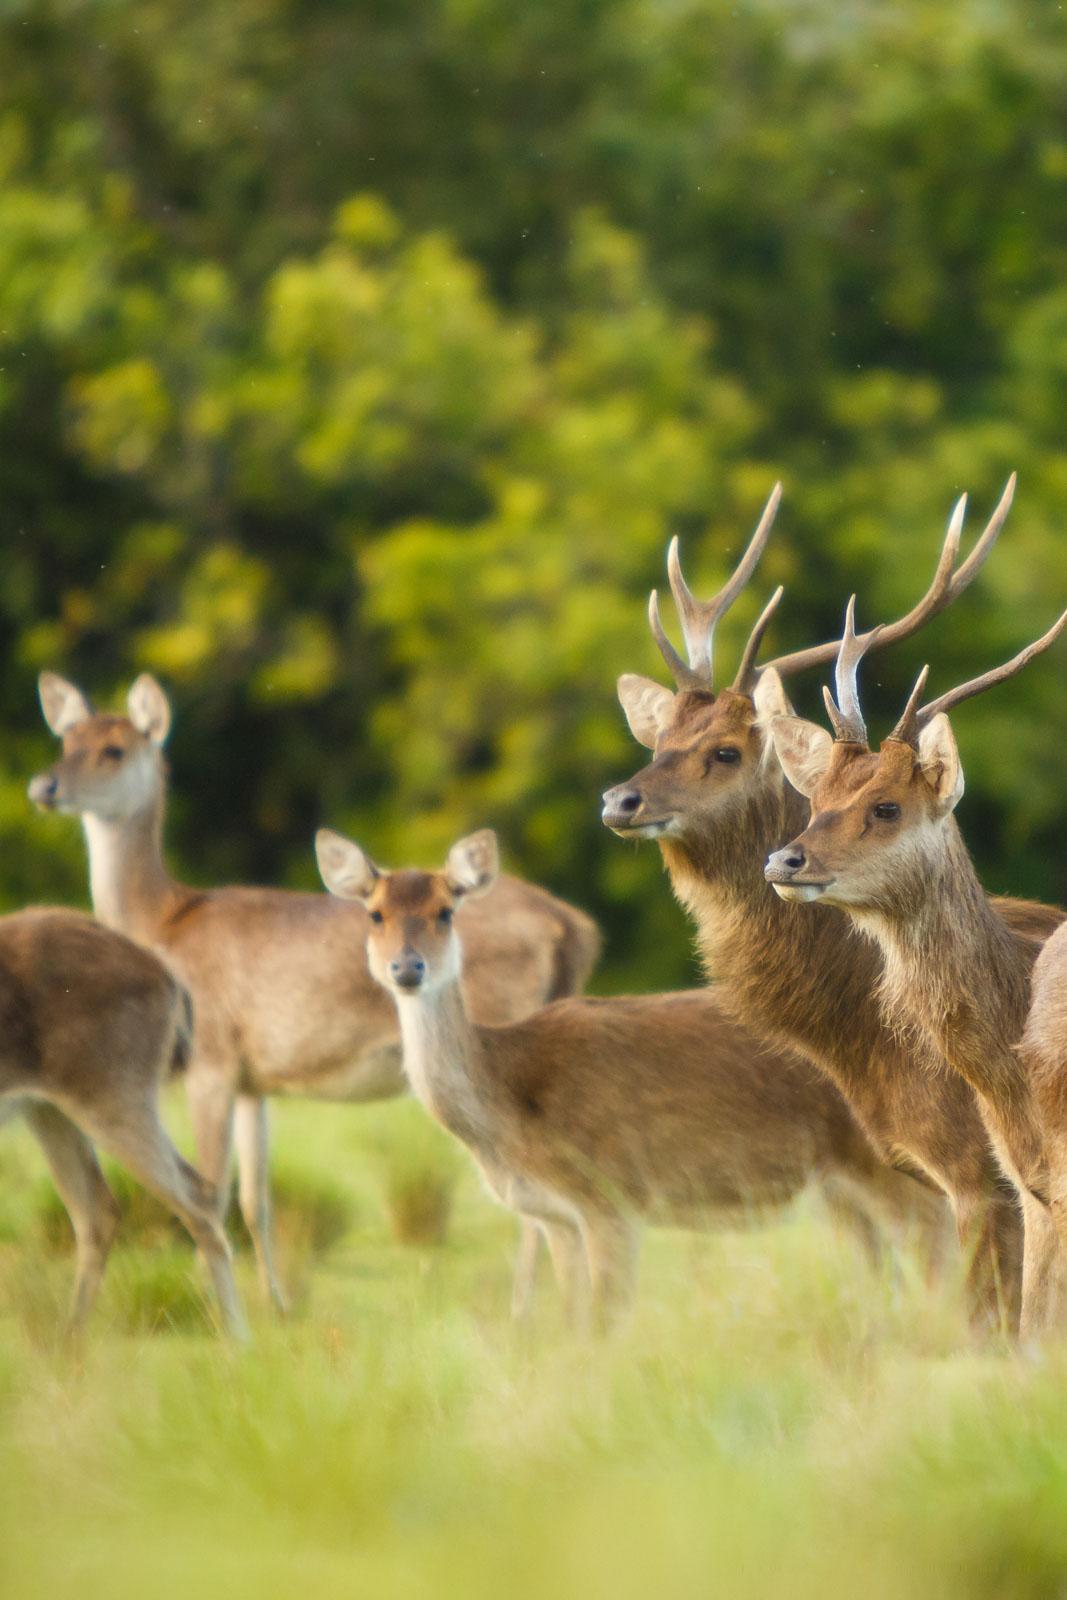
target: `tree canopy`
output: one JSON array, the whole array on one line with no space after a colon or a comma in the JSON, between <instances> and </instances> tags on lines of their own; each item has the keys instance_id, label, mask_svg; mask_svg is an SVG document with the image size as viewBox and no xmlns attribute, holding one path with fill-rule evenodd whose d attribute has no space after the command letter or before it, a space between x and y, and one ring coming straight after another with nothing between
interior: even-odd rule
<instances>
[{"instance_id":1,"label":"tree canopy","mask_svg":"<svg viewBox=\"0 0 1067 1600\"><path fill-rule=\"evenodd\" d=\"M687 939L650 847L632 852L599 826L598 795L641 763L613 698L620 670L662 671L643 617L671 535L679 534L694 586L721 582L777 476L786 484L779 527L752 587L723 631L728 655L776 582L787 585L771 649L831 636L854 588L863 622L906 608L926 584L953 498L968 489L978 527L1013 468L1021 483L1002 546L959 606L866 674L873 731L891 722L917 666L929 656L937 687L991 664L1046 627L1067 599L1061 508L1067 483L1067 39L1059 13L1008 0L816 3L812 0L530 0L203 0L9 0L0 29L0 502L7 756L0 779L4 903L86 895L81 844L72 826L30 814L24 783L50 756L33 689L37 670L57 667L107 704L144 668L163 678L176 704L172 853L189 878L314 883L309 837L318 821L351 829L387 862L434 861L461 830L496 825L510 865L588 905L609 932L608 983L654 987L687 977ZM961 820L990 888L1064 896L1067 674L1059 651L956 718L969 786Z\"/></svg>"}]
</instances>

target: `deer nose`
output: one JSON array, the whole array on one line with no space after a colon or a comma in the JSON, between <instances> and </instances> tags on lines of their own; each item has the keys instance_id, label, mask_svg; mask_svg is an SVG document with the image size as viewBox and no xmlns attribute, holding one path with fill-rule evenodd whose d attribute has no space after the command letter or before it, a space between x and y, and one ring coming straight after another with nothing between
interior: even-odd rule
<instances>
[{"instance_id":1,"label":"deer nose","mask_svg":"<svg viewBox=\"0 0 1067 1600\"><path fill-rule=\"evenodd\" d=\"M58 793L58 779L53 773L42 773L34 777L31 781L28 788L28 795L31 802L43 808L51 808L55 803Z\"/></svg>"},{"instance_id":2,"label":"deer nose","mask_svg":"<svg viewBox=\"0 0 1067 1600\"><path fill-rule=\"evenodd\" d=\"M644 799L638 790L620 786L606 791L603 796L602 820L607 823L615 821L626 821L632 819L641 808Z\"/></svg>"},{"instance_id":3,"label":"deer nose","mask_svg":"<svg viewBox=\"0 0 1067 1600\"><path fill-rule=\"evenodd\" d=\"M765 869L765 878L770 882L786 882L807 865L807 857L805 851L798 844L793 844L770 854Z\"/></svg>"},{"instance_id":4,"label":"deer nose","mask_svg":"<svg viewBox=\"0 0 1067 1600\"><path fill-rule=\"evenodd\" d=\"M426 968L424 960L414 952L404 952L390 962L389 971L393 982L400 988L413 990L419 987L425 975Z\"/></svg>"}]
</instances>

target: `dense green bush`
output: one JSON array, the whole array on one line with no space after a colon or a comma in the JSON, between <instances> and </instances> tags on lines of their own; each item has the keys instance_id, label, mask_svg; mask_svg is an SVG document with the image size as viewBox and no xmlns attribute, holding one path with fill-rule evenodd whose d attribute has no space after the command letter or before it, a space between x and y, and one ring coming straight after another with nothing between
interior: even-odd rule
<instances>
[{"instance_id":1,"label":"dense green bush","mask_svg":"<svg viewBox=\"0 0 1067 1600\"><path fill-rule=\"evenodd\" d=\"M932 655L937 687L1010 651L1062 605L1067 574L1056 521L1067 482L1061 419L1067 380L1067 43L1056 21L1015 0L821 6L802 0L504 4L502 0L205 3L192 14L173 0L14 0L0 21L0 526L6 554L0 608L8 668L0 693L8 746L0 788L4 901L84 895L81 847L72 826L28 814L23 783L50 749L33 701L34 672L55 665L107 698L145 666L168 681L176 699L174 855L189 876L314 883L309 833L322 819L355 829L387 860L434 859L462 828L498 825L511 863L591 906L610 932L608 982L667 983L687 975L685 926L661 887L654 851L628 852L599 828L598 793L639 761L612 700L618 671L657 667L642 613L670 534L680 533L696 580L716 582L779 474L787 486L779 536L726 638L727 653L774 581L789 588L774 643L792 644L832 630L853 587L864 619L907 604L924 583L952 498L970 488L979 515L1018 467L1019 499L1003 548L957 613L867 674L874 729L892 714L918 661ZM958 719L970 791L962 818L991 886L1060 895L1067 679L1058 655Z\"/></svg>"}]
</instances>

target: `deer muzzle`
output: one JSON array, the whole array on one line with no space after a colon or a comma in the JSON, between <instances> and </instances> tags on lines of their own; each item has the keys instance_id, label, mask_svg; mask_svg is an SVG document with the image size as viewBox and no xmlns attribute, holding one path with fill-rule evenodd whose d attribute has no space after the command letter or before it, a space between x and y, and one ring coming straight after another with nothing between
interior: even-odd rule
<instances>
[{"instance_id":1,"label":"deer muzzle","mask_svg":"<svg viewBox=\"0 0 1067 1600\"><path fill-rule=\"evenodd\" d=\"M804 902L816 900L829 888L832 881L823 875L811 860L802 845L794 843L770 854L765 869L765 877L782 900Z\"/></svg>"},{"instance_id":2,"label":"deer muzzle","mask_svg":"<svg viewBox=\"0 0 1067 1600\"><path fill-rule=\"evenodd\" d=\"M44 772L33 777L28 787L28 795L31 802L42 810L54 810L58 802L59 784L58 779L54 772Z\"/></svg>"}]
</instances>

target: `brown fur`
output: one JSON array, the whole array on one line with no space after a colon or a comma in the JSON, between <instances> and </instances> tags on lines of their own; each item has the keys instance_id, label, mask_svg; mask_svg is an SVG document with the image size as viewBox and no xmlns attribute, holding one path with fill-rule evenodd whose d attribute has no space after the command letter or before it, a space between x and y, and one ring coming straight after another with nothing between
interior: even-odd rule
<instances>
[{"instance_id":1,"label":"brown fur","mask_svg":"<svg viewBox=\"0 0 1067 1600\"><path fill-rule=\"evenodd\" d=\"M173 1210L188 1229L210 1266L224 1323L234 1333L244 1329L225 1239L217 1219L213 1192L175 1150L158 1119L159 1087L188 1043L188 995L158 960L124 937L77 913L40 907L0 918L0 1098L19 1108L40 1143L72 1221L77 1242L77 1273L70 1320L75 1329L83 1324L94 1302L118 1222L117 1208L96 1161L93 1141L116 1157Z\"/></svg>"},{"instance_id":2,"label":"brown fur","mask_svg":"<svg viewBox=\"0 0 1067 1600\"><path fill-rule=\"evenodd\" d=\"M606 1320L629 1291L636 1222L704 1226L735 1221L789 1201L817 1178L832 1209L871 1242L874 1219L922 1215L924 1195L912 1181L881 1164L833 1085L796 1058L759 1045L724 1013L715 992L557 1001L516 1024L492 1027L471 1022L462 997L456 923L445 920L463 893L443 874L400 872L378 876L368 890L370 970L397 996L411 1085L435 1117L470 1149L497 1198L546 1228L558 1266L580 1244L587 1260L598 1319ZM421 961L425 982L411 993L399 987L395 972ZM328 877L345 894L362 889Z\"/></svg>"},{"instance_id":3,"label":"brown fur","mask_svg":"<svg viewBox=\"0 0 1067 1600\"><path fill-rule=\"evenodd\" d=\"M1027 1329L1040 1332L1056 1313L1056 1237L1045 1207L1067 1203L1067 1174L1050 1173L1038 1106L1017 1045L1029 1009L1031 969L1040 947L1032 932L1044 919L1028 907L1016 932L984 894L952 813L962 791L962 776L946 719L919 751L896 739L887 740L877 755L858 742L834 743L812 785L810 822L768 870L781 878L782 892L818 893L828 906L838 906L876 943L884 961L880 1003L891 1025L914 1030L973 1090L1004 1169L1019 1190L1027 1234L1024 1273L1024 1316ZM789 737L811 738L803 723ZM822 908L809 903L800 908L805 915Z\"/></svg>"},{"instance_id":4,"label":"brown fur","mask_svg":"<svg viewBox=\"0 0 1067 1600\"><path fill-rule=\"evenodd\" d=\"M286 1093L360 1102L404 1092L394 1008L368 974L365 959L366 915L362 908L322 895L255 887L191 888L171 878L161 851L166 779L161 747L169 725L169 708L159 684L142 677L130 692L132 718L92 713L79 690L48 673L40 686L47 719L63 739L63 758L31 784L31 795L44 806L82 813L89 844L93 904L98 918L159 953L189 989L196 1014L196 1050L186 1073L199 1163L224 1200L235 1136L241 1208L256 1247L264 1291L284 1304L272 1259L265 1096ZM527 1014L549 998L584 986L599 952L599 934L589 917L539 888L506 876L490 897L462 913L469 957L467 989L478 1020L500 1022Z\"/></svg>"},{"instance_id":5,"label":"brown fur","mask_svg":"<svg viewBox=\"0 0 1067 1600\"><path fill-rule=\"evenodd\" d=\"M938 1070L935 1054L889 1028L877 1002L882 963L878 953L827 907L784 905L763 880L763 862L802 828L807 810L804 800L786 784L750 696L727 690L719 694L683 692L657 705L658 726L634 728L644 740L655 740L655 760L606 797L605 818L619 832L658 837L674 891L694 918L705 966L732 1015L759 1036L799 1051L833 1078L885 1160L905 1159L932 1178L951 1200L963 1241L972 1254L971 1289L976 1316L987 1318L998 1295L1014 1318L1020 1251L1018 1210L993 1158L972 1092L957 1077ZM738 751L738 760L725 764L716 754L725 749ZM640 802L625 814L620 808L628 793ZM621 680L624 704L629 686L645 680Z\"/></svg>"}]
</instances>

